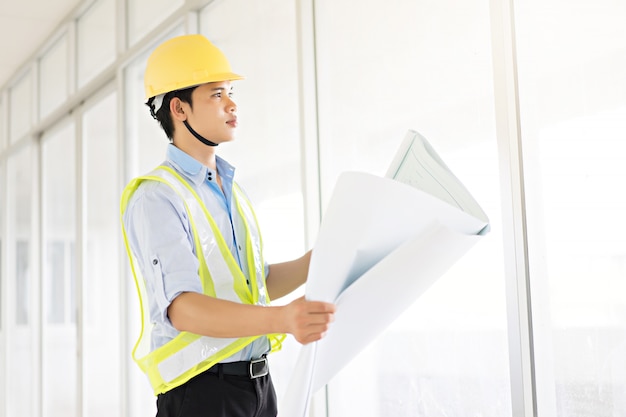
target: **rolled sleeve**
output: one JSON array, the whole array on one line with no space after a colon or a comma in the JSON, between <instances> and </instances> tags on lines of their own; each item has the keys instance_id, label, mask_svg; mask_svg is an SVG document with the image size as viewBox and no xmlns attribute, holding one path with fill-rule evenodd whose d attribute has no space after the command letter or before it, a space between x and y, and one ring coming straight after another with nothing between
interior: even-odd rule
<instances>
[{"instance_id":1,"label":"rolled sleeve","mask_svg":"<svg viewBox=\"0 0 626 417\"><path fill-rule=\"evenodd\" d=\"M202 288L198 273L198 261L193 243L193 239L186 213L182 203L171 188L166 185L154 182L143 182L131 200L124 216L124 221L132 251L135 255L145 281L149 299L151 320L157 326L165 326L172 329L157 329L156 334L176 334L167 315L167 310L172 301L183 292L195 292L202 293Z\"/></svg>"}]
</instances>

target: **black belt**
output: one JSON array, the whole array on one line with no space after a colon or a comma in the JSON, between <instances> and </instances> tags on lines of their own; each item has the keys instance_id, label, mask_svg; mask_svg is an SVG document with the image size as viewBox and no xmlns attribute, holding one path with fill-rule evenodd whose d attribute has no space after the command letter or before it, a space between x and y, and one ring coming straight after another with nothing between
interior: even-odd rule
<instances>
[{"instance_id":1,"label":"black belt","mask_svg":"<svg viewBox=\"0 0 626 417\"><path fill-rule=\"evenodd\" d=\"M265 356L258 359L254 359L250 361L244 361L225 363L219 363L206 370L211 373L238 376L245 376L251 379L258 378L267 375L269 372L268 362Z\"/></svg>"}]
</instances>

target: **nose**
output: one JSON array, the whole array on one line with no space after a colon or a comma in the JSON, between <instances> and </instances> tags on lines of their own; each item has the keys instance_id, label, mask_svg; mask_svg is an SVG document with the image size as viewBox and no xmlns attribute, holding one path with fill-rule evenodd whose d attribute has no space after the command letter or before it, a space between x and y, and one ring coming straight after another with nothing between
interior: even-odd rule
<instances>
[{"instance_id":1,"label":"nose","mask_svg":"<svg viewBox=\"0 0 626 417\"><path fill-rule=\"evenodd\" d=\"M231 99L228 100L230 100L227 106L227 111L230 113L235 113L237 109L237 106L235 102Z\"/></svg>"}]
</instances>

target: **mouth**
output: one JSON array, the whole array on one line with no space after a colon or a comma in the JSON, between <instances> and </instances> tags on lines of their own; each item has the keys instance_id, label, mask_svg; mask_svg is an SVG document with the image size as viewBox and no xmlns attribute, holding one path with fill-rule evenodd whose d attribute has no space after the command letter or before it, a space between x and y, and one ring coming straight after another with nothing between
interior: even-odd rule
<instances>
[{"instance_id":1,"label":"mouth","mask_svg":"<svg viewBox=\"0 0 626 417\"><path fill-rule=\"evenodd\" d=\"M225 123L234 128L237 127L238 123L237 121L237 117L234 117L230 119L226 121L227 122Z\"/></svg>"}]
</instances>

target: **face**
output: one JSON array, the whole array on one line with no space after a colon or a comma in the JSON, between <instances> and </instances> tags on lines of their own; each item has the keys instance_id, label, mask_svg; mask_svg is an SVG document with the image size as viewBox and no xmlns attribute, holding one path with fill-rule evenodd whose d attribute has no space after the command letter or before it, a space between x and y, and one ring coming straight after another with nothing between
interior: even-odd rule
<instances>
[{"instance_id":1,"label":"face","mask_svg":"<svg viewBox=\"0 0 626 417\"><path fill-rule=\"evenodd\" d=\"M185 106L185 112L189 125L201 135L207 139L215 143L221 143L233 140L237 126L236 105L232 99L232 86L230 81L224 81L220 82L208 83L196 88L192 93L193 109L186 103L180 103Z\"/></svg>"}]
</instances>

